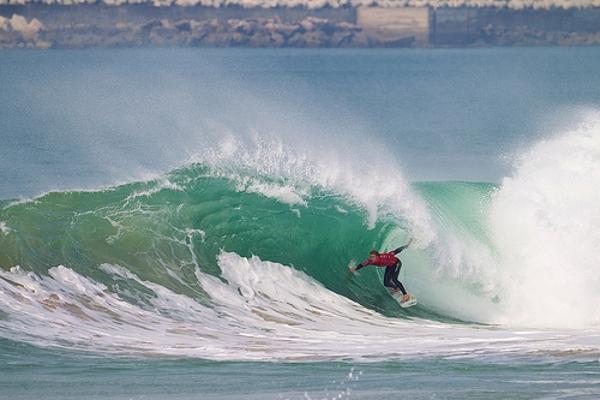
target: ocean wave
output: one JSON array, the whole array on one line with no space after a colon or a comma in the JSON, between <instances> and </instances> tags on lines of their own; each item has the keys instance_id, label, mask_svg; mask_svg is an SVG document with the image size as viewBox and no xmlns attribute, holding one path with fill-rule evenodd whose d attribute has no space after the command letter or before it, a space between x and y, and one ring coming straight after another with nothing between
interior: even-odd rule
<instances>
[{"instance_id":1,"label":"ocean wave","mask_svg":"<svg viewBox=\"0 0 600 400\"><path fill-rule=\"evenodd\" d=\"M95 351L178 355L217 359L379 359L415 357L421 354L460 357L469 354L554 354L568 350L587 355L598 351L598 283L595 260L600 239L594 229L598 222L599 123L592 121L578 129L538 143L519 157L514 174L499 186L485 183L437 182L408 184L390 164L378 163L358 169L326 152L306 156L275 142L242 143L230 141L161 178L94 191L52 192L28 201L8 203L0 211L1 306L0 336L42 345L66 346ZM387 250L404 243L412 235L417 245L402 254L404 265L401 278L420 301L419 306L403 311L381 285L381 271L372 267L352 276L347 269L349 261L362 259L372 248Z\"/></svg>"}]
</instances>

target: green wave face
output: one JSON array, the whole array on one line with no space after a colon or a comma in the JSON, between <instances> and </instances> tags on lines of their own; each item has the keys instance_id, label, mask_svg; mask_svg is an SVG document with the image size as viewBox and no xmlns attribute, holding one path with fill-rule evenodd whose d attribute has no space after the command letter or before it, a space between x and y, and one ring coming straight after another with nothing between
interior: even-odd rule
<instances>
[{"instance_id":1,"label":"green wave face","mask_svg":"<svg viewBox=\"0 0 600 400\"><path fill-rule=\"evenodd\" d=\"M399 315L402 311L385 291L381 283L381 271L364 273L358 278L348 272L348 263L363 260L371 249L389 249L404 243L408 235L399 223L379 221L372 230L367 228L365 210L340 196L314 189L307 195L304 203L288 204L262 194L240 189L239 181L217 176L204 166L194 165L173 172L165 178L147 182L130 184L95 192L57 192L47 194L32 201L8 205L0 211L0 219L8 228L6 233L0 236L0 265L6 268L17 265L44 275L49 268L63 264L83 275L110 286L112 281L99 266L105 263L120 265L142 278L203 301L207 300L195 276L196 268L216 276L220 275L217 258L220 251L234 252L244 257L258 256L262 259L293 266L321 282L326 288L388 315ZM485 231L479 211L495 187L487 184L447 183L417 183L412 188L428 203L434 218L441 227L486 241ZM429 272L432 257L426 250L403 257L405 264L413 268L411 280L417 287ZM133 300L144 293L135 293L136 287L128 288Z\"/></svg>"},{"instance_id":2,"label":"green wave face","mask_svg":"<svg viewBox=\"0 0 600 400\"><path fill-rule=\"evenodd\" d=\"M445 229L453 233L471 237L491 247L492 243L489 238L486 225L487 213L493 195L497 189L496 185L488 183L466 182L422 182L414 184L414 188L426 203L437 226Z\"/></svg>"}]
</instances>

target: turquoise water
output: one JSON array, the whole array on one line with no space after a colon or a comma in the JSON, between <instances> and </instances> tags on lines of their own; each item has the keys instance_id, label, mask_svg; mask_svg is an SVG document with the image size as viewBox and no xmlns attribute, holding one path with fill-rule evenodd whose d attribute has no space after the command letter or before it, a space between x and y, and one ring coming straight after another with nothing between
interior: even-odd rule
<instances>
[{"instance_id":1,"label":"turquoise water","mask_svg":"<svg viewBox=\"0 0 600 400\"><path fill-rule=\"evenodd\" d=\"M0 58L0 137L0 333L1 381L6 398L215 398L331 399L338 398L597 398L600 394L600 326L598 252L600 161L599 74L600 48L543 49L283 51L163 49L159 50L5 51ZM346 267L363 259L373 247L384 251L405 243L411 236L416 243L403 253L402 281L419 299L419 306L402 310L383 288L381 271L370 267L353 276ZM572 295L557 305L556 296L564 290Z\"/></svg>"}]
</instances>

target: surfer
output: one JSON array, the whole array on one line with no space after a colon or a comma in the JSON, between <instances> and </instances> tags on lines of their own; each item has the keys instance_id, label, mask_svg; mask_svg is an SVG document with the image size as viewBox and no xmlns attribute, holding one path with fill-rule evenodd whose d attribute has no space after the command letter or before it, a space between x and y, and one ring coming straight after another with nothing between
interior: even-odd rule
<instances>
[{"instance_id":1,"label":"surfer","mask_svg":"<svg viewBox=\"0 0 600 400\"><path fill-rule=\"evenodd\" d=\"M355 272L364 267L369 265L373 265L386 268L384 275L384 286L391 288L394 293L401 291L403 295L402 302L409 301L410 297L403 285L398 279L402 263L396 255L408 248L412 241L412 237L407 244L389 252L383 253L373 250L369 253L369 258L356 266L350 268L350 272Z\"/></svg>"}]
</instances>

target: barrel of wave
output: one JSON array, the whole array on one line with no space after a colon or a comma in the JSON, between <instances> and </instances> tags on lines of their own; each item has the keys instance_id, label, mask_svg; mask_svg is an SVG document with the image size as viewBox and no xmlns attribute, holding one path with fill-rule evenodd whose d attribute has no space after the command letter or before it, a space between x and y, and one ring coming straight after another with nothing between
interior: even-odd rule
<instances>
[{"instance_id":1,"label":"barrel of wave","mask_svg":"<svg viewBox=\"0 0 600 400\"><path fill-rule=\"evenodd\" d=\"M343 294L367 306L388 312L396 305L391 298L386 298L375 275L360 282L361 286L354 285L345 267L349 259L360 257L377 244L381 234L388 229L385 223L377 222L372 230L366 228L364 210L339 196L317 192L312 196L307 194L302 204L282 201L281 196L271 196L273 191L258 191L256 185L240 189L238 181L214 176L206 167L194 165L173 172L157 180L129 184L104 190L85 192L58 192L47 194L31 201L9 205L0 211L0 267L7 268L17 265L45 276L49 268L64 264L81 275L102 281L106 278L97 270L100 265L108 263L122 267L144 279L195 297L198 289L194 273L197 268L214 275L221 275L216 259L221 250L236 252L245 257L257 256L302 270L331 290Z\"/></svg>"},{"instance_id":2,"label":"barrel of wave","mask_svg":"<svg viewBox=\"0 0 600 400\"><path fill-rule=\"evenodd\" d=\"M414 235L415 243L407 250L400 254L403 265L400 276L408 291L418 297L422 308L435 315L457 320L490 323L496 322L502 305L498 300L498 288L494 283L494 266L496 261L487 228L487 218L491 197L497 188L494 184L451 181L447 182L419 182L412 185L413 190L427 208L434 233L426 242L418 234ZM406 242L413 233L397 227L388 233L382 243L380 250L390 250Z\"/></svg>"}]
</instances>

